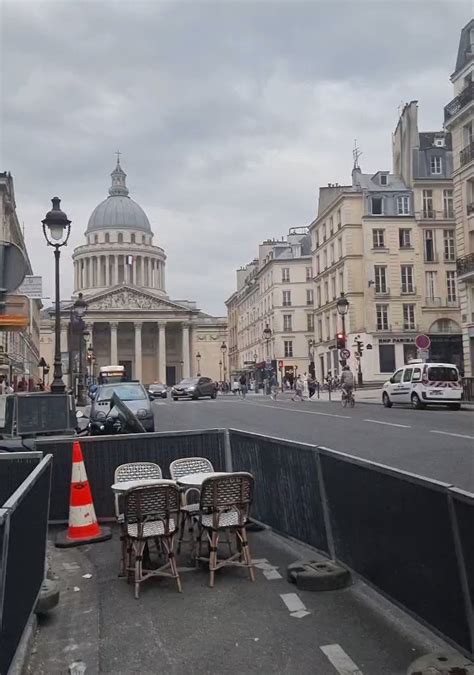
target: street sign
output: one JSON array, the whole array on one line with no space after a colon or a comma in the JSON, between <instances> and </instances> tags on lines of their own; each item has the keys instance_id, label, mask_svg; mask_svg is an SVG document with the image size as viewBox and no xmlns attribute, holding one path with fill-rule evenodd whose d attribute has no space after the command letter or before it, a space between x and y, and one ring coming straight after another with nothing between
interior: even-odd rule
<instances>
[{"instance_id":1,"label":"street sign","mask_svg":"<svg viewBox=\"0 0 474 675\"><path fill-rule=\"evenodd\" d=\"M28 265L23 251L16 245L10 242L0 241L0 292L10 292L16 290L23 281L28 270Z\"/></svg>"},{"instance_id":2,"label":"street sign","mask_svg":"<svg viewBox=\"0 0 474 675\"><path fill-rule=\"evenodd\" d=\"M430 337L424 334L420 334L416 336L415 343L418 349L422 350L426 350L430 348L431 342Z\"/></svg>"},{"instance_id":3,"label":"street sign","mask_svg":"<svg viewBox=\"0 0 474 675\"><path fill-rule=\"evenodd\" d=\"M350 350L349 350L345 348L340 351L340 355L342 359L347 359L349 358L351 354Z\"/></svg>"},{"instance_id":4,"label":"street sign","mask_svg":"<svg viewBox=\"0 0 474 675\"><path fill-rule=\"evenodd\" d=\"M42 286L42 276L37 276L27 275L24 280L22 284L18 287L18 293L26 296L31 299L40 299L43 297Z\"/></svg>"}]
</instances>

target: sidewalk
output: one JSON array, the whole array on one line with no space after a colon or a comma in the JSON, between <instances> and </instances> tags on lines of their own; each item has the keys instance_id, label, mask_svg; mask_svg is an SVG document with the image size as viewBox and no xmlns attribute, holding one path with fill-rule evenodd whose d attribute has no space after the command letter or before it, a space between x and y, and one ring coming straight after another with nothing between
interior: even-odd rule
<instances>
[{"instance_id":1,"label":"sidewalk","mask_svg":"<svg viewBox=\"0 0 474 675\"><path fill-rule=\"evenodd\" d=\"M335 671L324 650L344 653L357 666L352 672L362 672L366 675L405 675L411 662L423 654L435 651L457 653L432 634L358 580L344 590L319 592L302 591L286 580L286 566L298 559L315 558L314 552L267 531L251 534L251 552L258 565L256 583L249 582L246 570L224 569L217 572L215 589L208 588L208 573L204 567L196 571L187 567L187 554L180 556L183 590L179 595L172 580L151 580L143 584L139 601L134 599L132 586L117 576L120 545L116 528L112 541L71 549L50 549L52 567L61 584L61 601L56 610L41 620L35 648L27 672L31 675L53 675L70 672L129 674L139 672L143 675L164 672L170 675L221 673L230 675L273 673L285 675L327 675ZM305 608L292 615L289 600Z\"/></svg>"}]
</instances>

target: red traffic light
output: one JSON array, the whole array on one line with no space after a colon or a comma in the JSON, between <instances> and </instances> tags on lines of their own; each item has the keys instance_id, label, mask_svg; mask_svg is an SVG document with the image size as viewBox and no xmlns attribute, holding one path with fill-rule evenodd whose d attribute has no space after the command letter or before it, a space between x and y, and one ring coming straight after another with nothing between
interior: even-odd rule
<instances>
[{"instance_id":1,"label":"red traffic light","mask_svg":"<svg viewBox=\"0 0 474 675\"><path fill-rule=\"evenodd\" d=\"M342 333L337 333L336 339L336 343L337 349L344 349L346 345L346 336L345 334L341 332Z\"/></svg>"}]
</instances>

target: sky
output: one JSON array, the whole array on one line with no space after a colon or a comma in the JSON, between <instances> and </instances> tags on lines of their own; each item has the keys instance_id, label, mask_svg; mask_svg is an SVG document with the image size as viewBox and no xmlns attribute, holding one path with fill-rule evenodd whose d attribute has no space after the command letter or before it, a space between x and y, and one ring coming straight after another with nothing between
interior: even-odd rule
<instances>
[{"instance_id":1,"label":"sky","mask_svg":"<svg viewBox=\"0 0 474 675\"><path fill-rule=\"evenodd\" d=\"M53 196L58 195L73 227L62 261L62 298L73 292L72 251L83 242L88 219L95 206L106 197L118 149L131 196L146 211L155 235L154 243L164 248L167 255L167 291L172 299L194 299L203 311L224 316L226 300L235 289L235 270L255 257L261 240L286 235L290 227L308 225L316 216L319 185L350 182L354 138L363 153L360 162L363 172L391 169L391 138L402 103L419 100L419 130L430 131L442 129L443 107L454 97L449 77L453 71L461 28L473 17L473 0L391 0L233 1L49 0L0 0L0 169L14 176L17 209L35 274L43 275L45 296L53 293L53 256L43 237L41 224Z\"/></svg>"}]
</instances>

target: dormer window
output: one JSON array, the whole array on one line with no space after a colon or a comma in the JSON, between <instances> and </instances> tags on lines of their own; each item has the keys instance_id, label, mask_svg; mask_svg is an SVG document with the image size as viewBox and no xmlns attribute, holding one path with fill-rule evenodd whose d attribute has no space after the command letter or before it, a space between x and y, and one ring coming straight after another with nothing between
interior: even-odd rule
<instances>
[{"instance_id":1,"label":"dormer window","mask_svg":"<svg viewBox=\"0 0 474 675\"><path fill-rule=\"evenodd\" d=\"M118 243L123 243L123 235L122 233L118 233Z\"/></svg>"},{"instance_id":2,"label":"dormer window","mask_svg":"<svg viewBox=\"0 0 474 675\"><path fill-rule=\"evenodd\" d=\"M135 235L133 232L131 235L131 243L135 243Z\"/></svg>"},{"instance_id":3,"label":"dormer window","mask_svg":"<svg viewBox=\"0 0 474 675\"><path fill-rule=\"evenodd\" d=\"M430 160L430 164L431 174L435 175L439 175L442 174L442 160L441 156L432 156Z\"/></svg>"},{"instance_id":4,"label":"dormer window","mask_svg":"<svg viewBox=\"0 0 474 675\"><path fill-rule=\"evenodd\" d=\"M383 215L383 198L381 197L372 197L371 200L371 214L374 215Z\"/></svg>"},{"instance_id":5,"label":"dormer window","mask_svg":"<svg viewBox=\"0 0 474 675\"><path fill-rule=\"evenodd\" d=\"M105 242L108 243L110 242L110 237L109 233L106 233L105 236Z\"/></svg>"},{"instance_id":6,"label":"dormer window","mask_svg":"<svg viewBox=\"0 0 474 675\"><path fill-rule=\"evenodd\" d=\"M388 176L385 174L381 174L380 177L380 185L385 186L387 185L388 181Z\"/></svg>"},{"instance_id":7,"label":"dormer window","mask_svg":"<svg viewBox=\"0 0 474 675\"><path fill-rule=\"evenodd\" d=\"M438 147L445 147L445 138L443 137L437 137L439 138L435 138L434 143L435 146Z\"/></svg>"}]
</instances>

